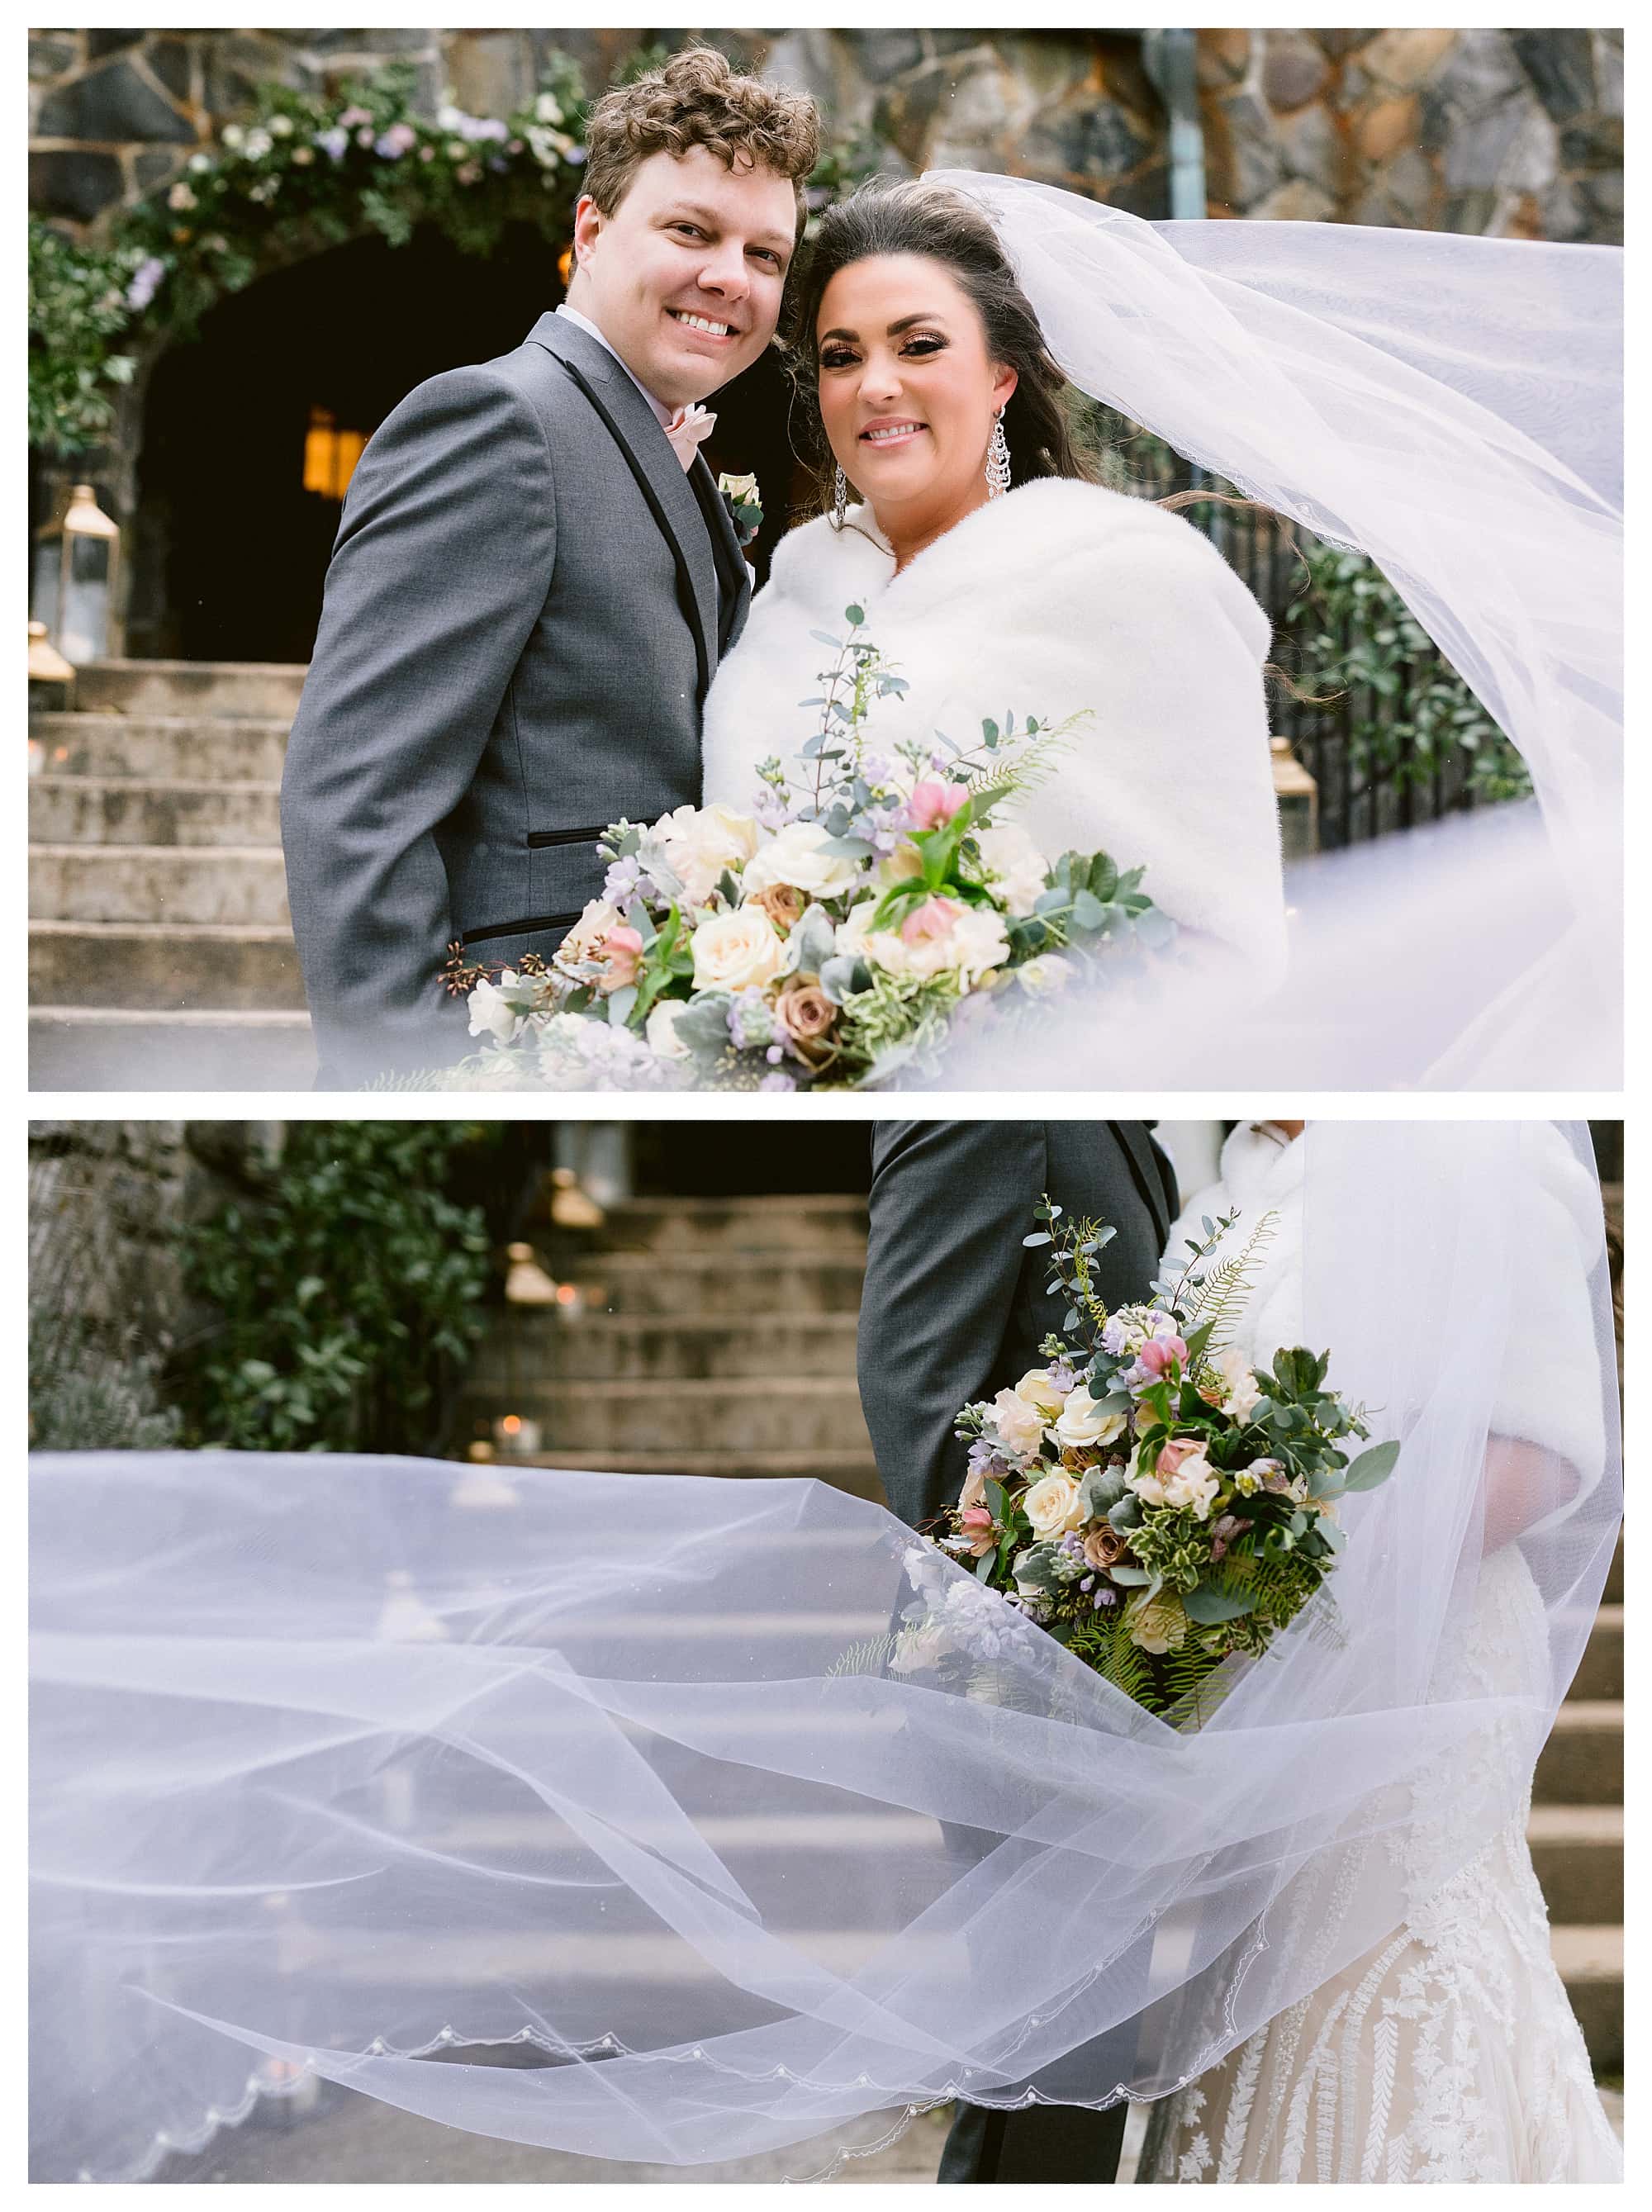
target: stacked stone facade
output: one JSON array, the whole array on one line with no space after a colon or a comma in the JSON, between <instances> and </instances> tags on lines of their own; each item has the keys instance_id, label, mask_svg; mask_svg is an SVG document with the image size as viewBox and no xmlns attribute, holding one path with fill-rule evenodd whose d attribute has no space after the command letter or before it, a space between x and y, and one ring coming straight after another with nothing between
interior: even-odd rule
<instances>
[{"instance_id":1,"label":"stacked stone facade","mask_svg":"<svg viewBox=\"0 0 1652 2212\"><path fill-rule=\"evenodd\" d=\"M1324 220L1598 242L1622 240L1622 32L1611 30L1222 30L1197 34L1210 213L1259 219ZM472 112L507 113L532 92L550 46L573 53L593 89L651 33L640 30L52 30L30 33L31 202L39 212L94 234L112 210L166 181L227 122L245 114L265 78L322 91L393 58L414 67L421 106L432 110L447 91ZM809 88L820 100L834 136L875 139L884 165L903 172L957 165L1030 174L1157 218L1169 212L1165 115L1135 31L708 31L702 34L744 63Z\"/></svg>"}]
</instances>

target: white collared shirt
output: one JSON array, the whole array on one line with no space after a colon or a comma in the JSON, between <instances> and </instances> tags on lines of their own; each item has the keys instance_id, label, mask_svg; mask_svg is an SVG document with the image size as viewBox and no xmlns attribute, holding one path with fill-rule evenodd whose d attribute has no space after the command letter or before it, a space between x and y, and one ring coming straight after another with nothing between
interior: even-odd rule
<instances>
[{"instance_id":1,"label":"white collared shirt","mask_svg":"<svg viewBox=\"0 0 1652 2212\"><path fill-rule=\"evenodd\" d=\"M574 309L565 303L559 304L554 313L566 317L586 331L615 358L630 378L655 415L663 428L667 428L673 420L677 410L668 408L644 386L597 325L580 312Z\"/></svg>"}]
</instances>

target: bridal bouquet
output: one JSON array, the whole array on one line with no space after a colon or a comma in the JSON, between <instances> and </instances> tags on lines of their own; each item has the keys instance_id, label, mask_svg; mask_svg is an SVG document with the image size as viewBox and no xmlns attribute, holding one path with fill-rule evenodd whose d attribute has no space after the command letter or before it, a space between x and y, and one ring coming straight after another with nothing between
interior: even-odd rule
<instances>
[{"instance_id":1,"label":"bridal bouquet","mask_svg":"<svg viewBox=\"0 0 1652 2212\"><path fill-rule=\"evenodd\" d=\"M1240 1253L1207 1264L1238 1214L1206 1221L1185 1266L1152 1286L1147 1302L1108 1311L1093 1291L1090 1263L1114 1232L1091 1224L1060 1227L1061 1209L1047 1200L1038 1215L1048 1225L1023 1241L1052 1248L1051 1295L1066 1294L1063 1332L1044 1340L1048 1362L993 1399L963 1409L957 1432L970 1440L969 1473L960 1499L931 1542L955 1559L973 1560L979 1580L1154 1714L1195 1721L1216 1693L1210 1679L1231 1655L1260 1656L1324 1584L1345 1542L1336 1501L1382 1483L1392 1471L1400 1447L1387 1442L1351 1456L1344 1445L1369 1433L1358 1412L1326 1387L1327 1355L1282 1348L1263 1370L1224 1346L1272 1223L1265 1217ZM950 1625L954 1650L979 1653L982 1609L946 1601L934 1552L914 1547L907 1571L920 1595L904 1629L933 1660Z\"/></svg>"},{"instance_id":2,"label":"bridal bouquet","mask_svg":"<svg viewBox=\"0 0 1652 2212\"><path fill-rule=\"evenodd\" d=\"M877 1084L913 1062L931 1068L954 1020L991 1005L1023 1005L1055 991L1100 957L1126 966L1171 940L1175 927L1140 888L1141 869L1123 871L1105 854L1065 853L1052 863L995 810L1036 781L1066 729L984 719L978 744L900 743L885 755L868 749L863 728L872 705L907 688L863 635L864 611L851 605L843 640L817 634L838 659L822 676L821 722L788 773L776 757L763 762L750 815L720 805L678 808L650 827L616 823L599 849L609 864L602 897L586 907L555 955L494 973L466 963L456 948L447 988L466 995L480 1051L453 1073L455 1080L493 1087L849 1088Z\"/></svg>"}]
</instances>

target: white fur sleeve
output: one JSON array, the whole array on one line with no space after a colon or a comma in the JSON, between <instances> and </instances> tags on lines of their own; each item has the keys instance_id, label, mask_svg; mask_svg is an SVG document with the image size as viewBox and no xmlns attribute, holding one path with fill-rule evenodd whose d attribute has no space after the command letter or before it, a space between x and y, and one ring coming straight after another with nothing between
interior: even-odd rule
<instances>
[{"instance_id":1,"label":"white fur sleeve","mask_svg":"<svg viewBox=\"0 0 1652 2212\"><path fill-rule=\"evenodd\" d=\"M1236 576L1192 526L1154 507L1120 518L1110 500L1095 527L1069 536L1052 528L1036 543L1005 545L1005 558L938 612L950 650L939 696L920 702L926 718L952 736L973 736L983 714L1034 714L1054 723L1087 709L1047 783L1020 803L1017 816L1044 851L1105 848L1122 866L1145 865L1145 888L1177 923L1246 957L1258 988L1271 986L1284 970L1285 933L1281 858L1261 667L1269 639L1266 617Z\"/></svg>"}]
</instances>

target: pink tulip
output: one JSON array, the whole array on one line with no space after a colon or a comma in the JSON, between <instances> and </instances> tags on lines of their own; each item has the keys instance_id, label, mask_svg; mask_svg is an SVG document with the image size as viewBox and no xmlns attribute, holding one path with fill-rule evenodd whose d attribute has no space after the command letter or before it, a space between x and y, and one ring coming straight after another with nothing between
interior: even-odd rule
<instances>
[{"instance_id":1,"label":"pink tulip","mask_svg":"<svg viewBox=\"0 0 1652 2212\"><path fill-rule=\"evenodd\" d=\"M957 902L944 897L932 896L910 914L901 925L900 934L906 945L913 946L945 938L951 932L962 910Z\"/></svg>"},{"instance_id":2,"label":"pink tulip","mask_svg":"<svg viewBox=\"0 0 1652 2212\"><path fill-rule=\"evenodd\" d=\"M966 786L926 778L915 785L908 809L914 828L921 831L932 830L950 822L970 796Z\"/></svg>"},{"instance_id":3,"label":"pink tulip","mask_svg":"<svg viewBox=\"0 0 1652 2212\"><path fill-rule=\"evenodd\" d=\"M1163 1376L1174 1362L1186 1362L1188 1346L1179 1336L1151 1339L1143 1346L1139 1355L1139 1363L1156 1376Z\"/></svg>"},{"instance_id":4,"label":"pink tulip","mask_svg":"<svg viewBox=\"0 0 1652 2212\"><path fill-rule=\"evenodd\" d=\"M986 1507L978 1505L965 1510L961 1516L961 1526L970 1528L984 1529L993 1526L992 1515Z\"/></svg>"}]
</instances>

